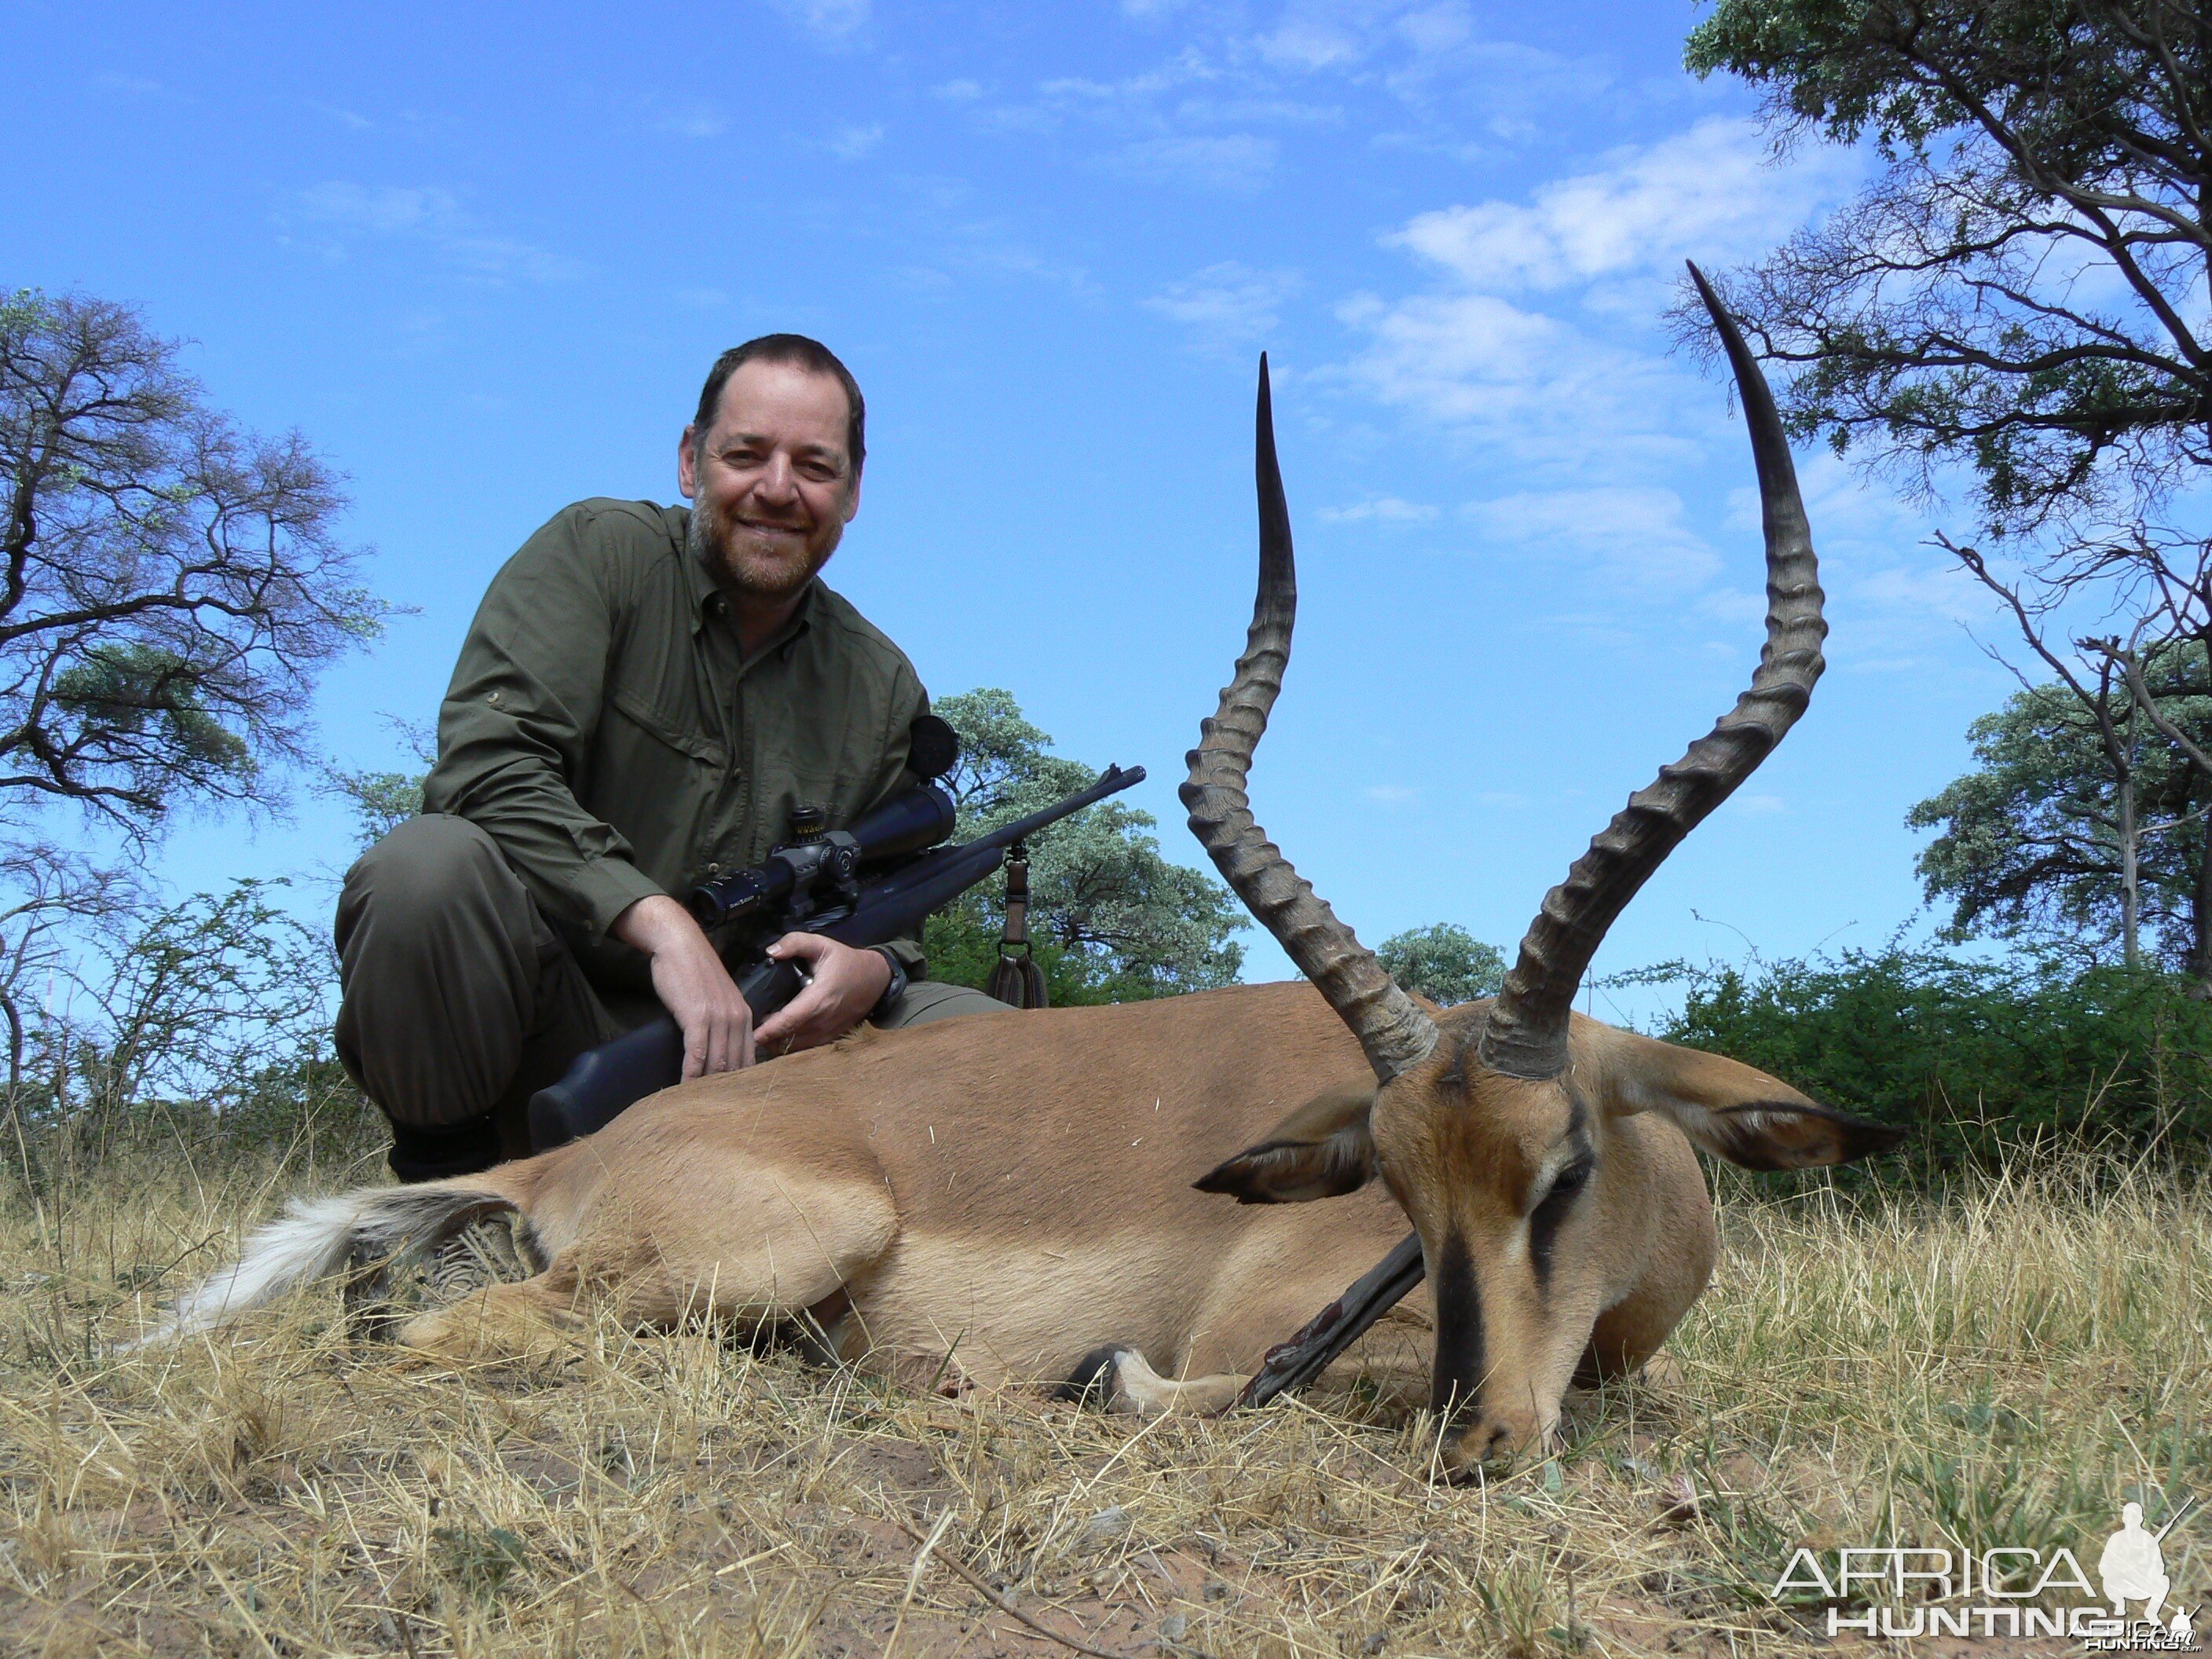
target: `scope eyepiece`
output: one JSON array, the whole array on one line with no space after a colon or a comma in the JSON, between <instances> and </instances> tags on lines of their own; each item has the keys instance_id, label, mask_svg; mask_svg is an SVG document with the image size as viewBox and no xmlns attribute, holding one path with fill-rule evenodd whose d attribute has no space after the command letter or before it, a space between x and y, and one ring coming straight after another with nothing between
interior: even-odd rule
<instances>
[{"instance_id":1,"label":"scope eyepiece","mask_svg":"<svg viewBox=\"0 0 2212 1659\"><path fill-rule=\"evenodd\" d=\"M695 887L687 907L702 927L710 928L747 919L785 901L794 888L796 873L789 863L781 859L772 859L762 866Z\"/></svg>"}]
</instances>

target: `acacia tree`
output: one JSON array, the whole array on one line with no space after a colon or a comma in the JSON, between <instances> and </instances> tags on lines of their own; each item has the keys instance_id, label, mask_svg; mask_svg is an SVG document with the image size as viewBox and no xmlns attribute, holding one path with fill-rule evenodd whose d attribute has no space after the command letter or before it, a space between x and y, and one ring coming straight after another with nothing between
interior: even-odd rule
<instances>
[{"instance_id":1,"label":"acacia tree","mask_svg":"<svg viewBox=\"0 0 2212 1659\"><path fill-rule=\"evenodd\" d=\"M1700 75L1726 68L1759 87L1777 140L1872 141L1883 170L1850 204L1723 285L1762 356L1798 368L1782 400L1787 424L1932 499L1961 479L1980 526L1975 538L1936 540L2006 605L2029 645L2096 729L2116 805L2130 806L2132 730L2155 714L2131 695L2130 666L2183 641L2212 655L2212 544L2175 508L2212 459L2212 348L2202 299L2212 241L2204 211L2212 197L2212 10L2187 0L1720 0L1688 40L1686 63ZM2122 623L2124 638L2067 641L2063 621L2089 611ZM2169 738L2202 797L2212 794L2212 759ZM2196 952L2197 972L2212 983L2212 945ZM2116 844L2130 858L2138 836L2125 831Z\"/></svg>"},{"instance_id":2,"label":"acacia tree","mask_svg":"<svg viewBox=\"0 0 2212 1659\"><path fill-rule=\"evenodd\" d=\"M1385 939L1376 951L1377 959L1398 985L1446 1007L1497 994L1502 988L1509 963L1499 948L1475 939L1468 930L1455 924L1444 923L1405 930Z\"/></svg>"},{"instance_id":3,"label":"acacia tree","mask_svg":"<svg viewBox=\"0 0 2212 1659\"><path fill-rule=\"evenodd\" d=\"M0 305L0 820L20 824L41 804L73 803L134 839L155 831L173 806L185 800L265 807L275 800L275 763L299 760L314 678L338 654L374 636L386 609L355 583L356 555L336 535L344 501L337 476L296 433L270 441L240 431L178 367L176 344L150 335L132 310L104 301L21 292Z\"/></svg>"},{"instance_id":4,"label":"acacia tree","mask_svg":"<svg viewBox=\"0 0 2212 1659\"><path fill-rule=\"evenodd\" d=\"M1243 918L1230 891L1208 872L1169 862L1152 834L1153 817L1117 800L1108 799L1039 834L1030 842L1030 929L1054 1004L1134 1000L1233 983L1241 967ZM1027 720L1006 690L983 688L938 701L933 708L960 733L962 758L946 783L959 811L956 834L964 839L1014 821L1091 783L1098 769L1049 751L1053 739ZM934 975L981 985L996 960L1004 901L994 884L985 884L931 919L925 939Z\"/></svg>"},{"instance_id":5,"label":"acacia tree","mask_svg":"<svg viewBox=\"0 0 2212 1659\"><path fill-rule=\"evenodd\" d=\"M1916 861L1929 899L1948 904L1952 937L1994 933L2097 960L2118 943L2123 961L2137 962L2143 932L2157 941L2157 955L2203 979L2202 963L2212 945L2212 895L2203 889L2202 846L2207 804L2190 757L2147 716L2152 711L2186 740L2212 739L2212 694L2190 647L2173 648L2154 661L2137 699L2123 696L2124 712L2114 726L2124 745L2124 787L2116 787L2104 730L2087 714L2075 690L2054 682L2025 688L1968 731L1978 766L1908 813L1910 826L1939 832Z\"/></svg>"},{"instance_id":6,"label":"acacia tree","mask_svg":"<svg viewBox=\"0 0 2212 1659\"><path fill-rule=\"evenodd\" d=\"M106 916L134 886L125 875L180 806L276 808L288 763L303 758L311 692L323 667L376 634L386 609L356 584L357 552L339 540L340 479L298 434L261 439L209 405L202 387L179 367L177 344L151 334L135 311L102 300L21 290L0 300L0 1011L9 1028L11 1092L21 1064L25 1018L20 993L62 921ZM86 828L119 848L120 865L105 866L60 844L61 835Z\"/></svg>"},{"instance_id":7,"label":"acacia tree","mask_svg":"<svg viewBox=\"0 0 2212 1659\"><path fill-rule=\"evenodd\" d=\"M1855 202L1728 283L1727 298L1769 359L1802 365L1784 405L1797 431L1899 465L1921 477L1961 461L1972 467L1978 506L1992 532L2015 535L2097 509L2155 501L2207 463L2212 371L2196 290L2212 249L2203 216L2212 179L2206 132L2212 109L2212 12L2174 0L1722 0L1688 40L1686 63L1700 75L1727 68L1762 88L1768 119L1782 136L1816 132L1841 143L1872 137L1887 168Z\"/></svg>"}]
</instances>

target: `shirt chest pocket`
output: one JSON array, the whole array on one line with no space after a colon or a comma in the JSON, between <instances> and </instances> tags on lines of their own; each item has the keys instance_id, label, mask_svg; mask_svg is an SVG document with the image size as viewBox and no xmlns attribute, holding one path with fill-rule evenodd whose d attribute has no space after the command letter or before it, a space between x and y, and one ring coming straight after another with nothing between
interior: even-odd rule
<instances>
[{"instance_id":1,"label":"shirt chest pocket","mask_svg":"<svg viewBox=\"0 0 2212 1659\"><path fill-rule=\"evenodd\" d=\"M726 771L730 764L728 751L720 739L698 728L697 725L659 708L629 688L617 687L609 693L608 703L623 719L622 726L652 740L664 750L672 750L719 773ZM633 738L629 746L640 747Z\"/></svg>"}]
</instances>

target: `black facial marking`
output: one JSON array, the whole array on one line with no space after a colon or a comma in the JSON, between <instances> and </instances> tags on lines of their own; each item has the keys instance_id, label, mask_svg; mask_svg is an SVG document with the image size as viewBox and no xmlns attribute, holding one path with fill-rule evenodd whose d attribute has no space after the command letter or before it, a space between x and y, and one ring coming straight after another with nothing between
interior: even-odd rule
<instances>
[{"instance_id":1,"label":"black facial marking","mask_svg":"<svg viewBox=\"0 0 2212 1659\"><path fill-rule=\"evenodd\" d=\"M1486 1364L1480 1296L1468 1246L1459 1232L1448 1233L1435 1266L1434 1290L1437 1320L1437 1347L1432 1377L1431 1409L1439 1415L1462 1419L1473 1413Z\"/></svg>"},{"instance_id":2,"label":"black facial marking","mask_svg":"<svg viewBox=\"0 0 2212 1659\"><path fill-rule=\"evenodd\" d=\"M1528 1246L1531 1262L1540 1289L1548 1293L1557 1232L1585 1186L1594 1166L1585 1152L1578 1155L1561 1170L1544 1199L1540 1200L1528 1218Z\"/></svg>"},{"instance_id":3,"label":"black facial marking","mask_svg":"<svg viewBox=\"0 0 2212 1659\"><path fill-rule=\"evenodd\" d=\"M1579 1095L1570 1094L1570 1121L1564 1141L1570 1150L1549 1190L1528 1217L1528 1243L1531 1263L1540 1290L1548 1293L1557 1234L1594 1169L1593 1152L1587 1130L1589 1114Z\"/></svg>"}]
</instances>

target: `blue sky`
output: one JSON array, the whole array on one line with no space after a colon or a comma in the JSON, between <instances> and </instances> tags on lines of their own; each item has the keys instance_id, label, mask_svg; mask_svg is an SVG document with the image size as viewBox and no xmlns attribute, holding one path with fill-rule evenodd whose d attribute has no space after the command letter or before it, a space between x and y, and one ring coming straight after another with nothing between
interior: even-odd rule
<instances>
[{"instance_id":1,"label":"blue sky","mask_svg":"<svg viewBox=\"0 0 2212 1659\"><path fill-rule=\"evenodd\" d=\"M1172 855L1196 859L1172 795L1182 757L1242 641L1254 564L1249 421L1257 351L1271 351L1304 603L1286 692L1254 775L1260 819L1364 939L1447 920L1508 946L1592 831L1734 698L1756 659L1761 575L1749 453L1723 386L1671 344L1662 320L1686 256L1719 268L1752 258L1850 192L1863 160L1814 148L1772 163L1743 88L1680 70L1692 8L1644 4L941 5L811 0L751 6L258 8L33 3L10 7L10 58L26 66L0 116L15 166L0 182L0 285L82 289L140 305L222 404L261 429L301 428L353 480L350 525L377 590L415 611L325 683L320 738L345 766L398 763L386 715L428 719L484 582L539 521L586 495L673 498L674 443L715 350L773 328L817 334L851 363L871 401L866 500L829 578L905 647L935 692L1003 684L1071 755L1150 767L1143 794ZM1979 600L1922 543L1938 522L1817 454L1799 457L1831 596L1831 667L1806 720L1760 773L1677 854L1616 927L1596 967L1879 941L1919 909L1905 811L1962 769L1965 726L2012 686L1961 624L1995 638ZM179 884L342 865L344 817L303 787L289 823L184 825L163 855ZM1255 937L1247 977L1288 971Z\"/></svg>"}]
</instances>

